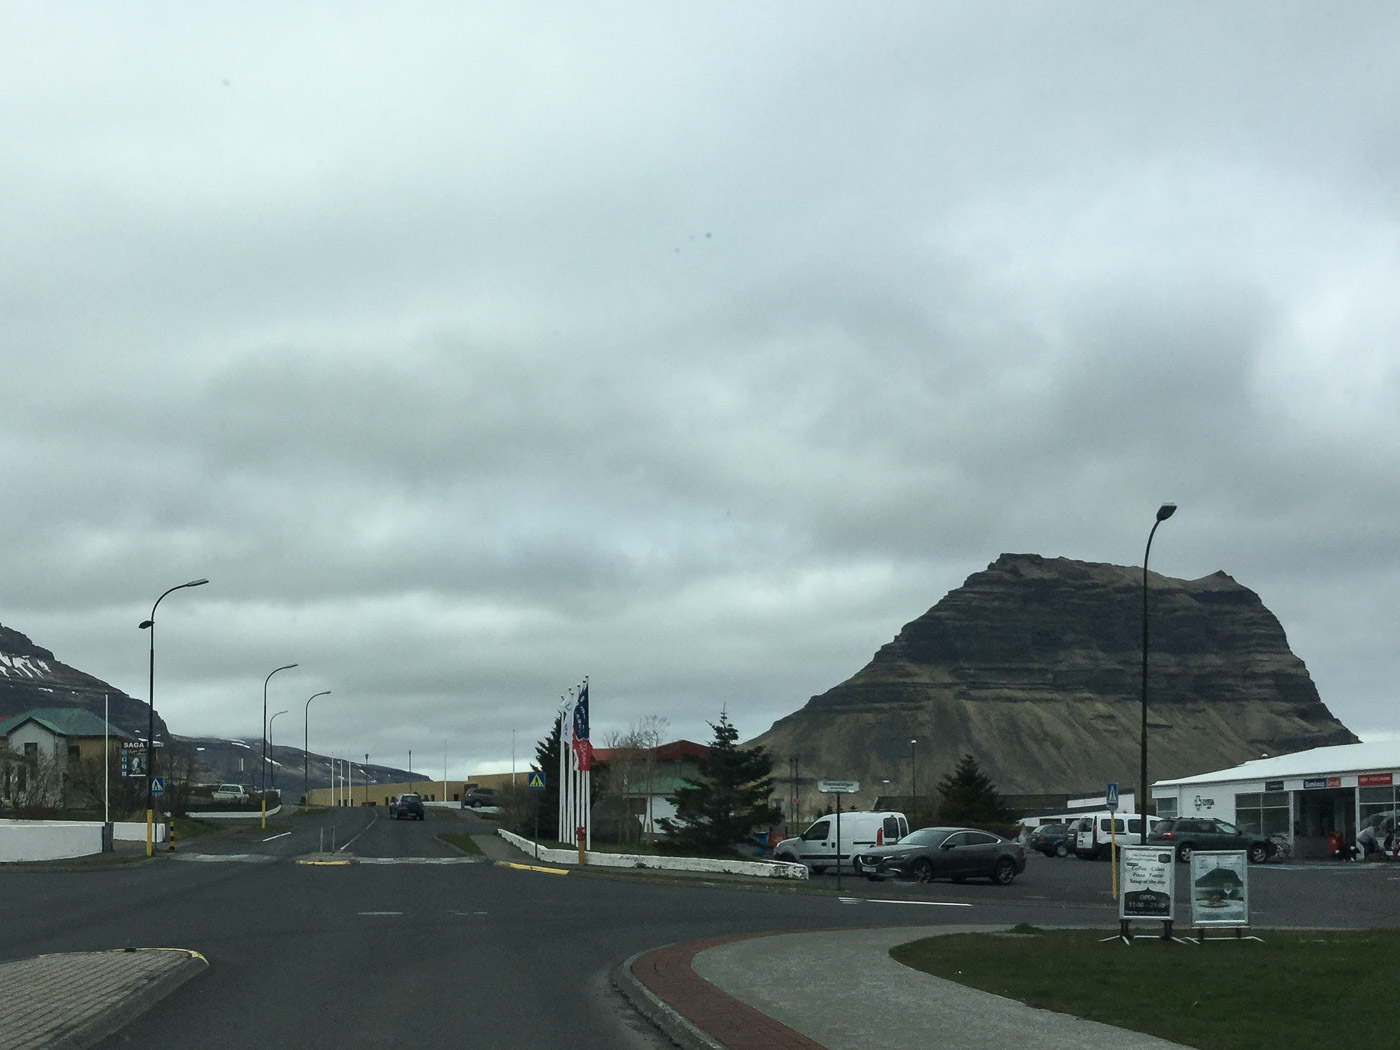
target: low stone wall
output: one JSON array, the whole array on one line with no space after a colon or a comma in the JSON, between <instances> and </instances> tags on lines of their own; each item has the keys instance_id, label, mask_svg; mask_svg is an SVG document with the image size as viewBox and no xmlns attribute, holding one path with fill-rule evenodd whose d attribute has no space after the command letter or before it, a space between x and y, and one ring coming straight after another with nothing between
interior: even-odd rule
<instances>
[{"instance_id":1,"label":"low stone wall","mask_svg":"<svg viewBox=\"0 0 1400 1050\"><path fill-rule=\"evenodd\" d=\"M805 865L778 861L751 861L621 854L585 851L586 864L601 867L653 869L735 874L784 879L803 880L808 878L808 871ZM502 829L498 829L499 836L531 857L557 864L578 864L578 850L539 847L531 840Z\"/></svg>"}]
</instances>

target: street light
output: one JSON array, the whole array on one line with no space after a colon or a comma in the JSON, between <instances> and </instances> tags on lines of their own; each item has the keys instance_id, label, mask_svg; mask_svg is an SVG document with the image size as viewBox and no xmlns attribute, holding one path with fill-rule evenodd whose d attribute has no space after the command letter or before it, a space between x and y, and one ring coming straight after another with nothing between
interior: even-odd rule
<instances>
[{"instance_id":1,"label":"street light","mask_svg":"<svg viewBox=\"0 0 1400 1050\"><path fill-rule=\"evenodd\" d=\"M273 750L271 730L276 717L289 712L285 709L273 714L268 721L268 739L269 753ZM272 766L270 772L271 785L274 790L276 789L275 778L275 755L271 757Z\"/></svg>"},{"instance_id":2,"label":"street light","mask_svg":"<svg viewBox=\"0 0 1400 1050\"><path fill-rule=\"evenodd\" d=\"M148 719L148 733L146 749L147 809L147 824L146 851L148 858L153 853L153 778L155 770L154 763L154 697L153 693L154 671L154 632L156 610L162 599L176 590L204 585L208 583L208 579L201 578L171 588L161 594L154 604L150 618L139 625L139 629L150 630L149 680L148 689L149 712Z\"/></svg>"},{"instance_id":3,"label":"street light","mask_svg":"<svg viewBox=\"0 0 1400 1050\"><path fill-rule=\"evenodd\" d=\"M1148 560L1153 537L1158 526L1176 511L1176 504L1164 503L1159 508L1147 541L1144 557L1143 574L1142 659L1141 692L1141 743L1139 797L1136 807L1140 815L1140 844L1146 845L1149 824L1147 812L1148 800L1148 777L1147 772L1148 748L1147 695L1148 667Z\"/></svg>"},{"instance_id":4,"label":"street light","mask_svg":"<svg viewBox=\"0 0 1400 1050\"><path fill-rule=\"evenodd\" d=\"M308 772L309 718L309 706L311 701L322 695L330 695L331 689L314 694L306 701L305 710L304 737L304 777L303 806L309 810Z\"/></svg>"},{"instance_id":5,"label":"street light","mask_svg":"<svg viewBox=\"0 0 1400 1050\"><path fill-rule=\"evenodd\" d=\"M294 668L299 665L295 663L276 668L265 677L262 715L263 723L262 752L262 773L260 785L260 793L262 797L262 828L266 829L266 798L267 776L267 734L268 728L267 699L268 683L271 677L280 671Z\"/></svg>"},{"instance_id":6,"label":"street light","mask_svg":"<svg viewBox=\"0 0 1400 1050\"><path fill-rule=\"evenodd\" d=\"M918 802L916 760L916 751L917 739L909 740L911 751L911 812L910 817L917 822L917 808Z\"/></svg>"}]
</instances>

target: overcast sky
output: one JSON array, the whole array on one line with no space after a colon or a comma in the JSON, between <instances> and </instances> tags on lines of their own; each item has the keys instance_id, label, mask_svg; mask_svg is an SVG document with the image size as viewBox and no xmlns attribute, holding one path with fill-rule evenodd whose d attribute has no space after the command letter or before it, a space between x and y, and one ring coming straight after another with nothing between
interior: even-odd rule
<instances>
[{"instance_id":1,"label":"overcast sky","mask_svg":"<svg viewBox=\"0 0 1400 1050\"><path fill-rule=\"evenodd\" d=\"M1181 505L1153 542L1151 569L1186 579L1224 569L1274 610L1332 712L1367 739L1396 733L1400 515L1400 7L1387 3L965 4L898 4L7 4L0 19L0 573L0 620L70 664L145 699L150 606L166 588L202 576L211 584L169 596L157 611L156 706L176 734L260 737L265 675L291 662L269 685L277 741L299 744L311 693L311 749L441 772L469 775L524 766L568 688L591 676L595 745L651 715L668 720L668 736L705 740L723 707L747 739L855 672L902 627L1006 551L1138 565L1159 502Z\"/></svg>"}]
</instances>

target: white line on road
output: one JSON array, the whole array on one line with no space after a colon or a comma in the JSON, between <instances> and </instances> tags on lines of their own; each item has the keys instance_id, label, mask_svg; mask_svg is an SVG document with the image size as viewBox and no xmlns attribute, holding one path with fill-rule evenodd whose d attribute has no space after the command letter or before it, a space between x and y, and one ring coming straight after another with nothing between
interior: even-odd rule
<instances>
[{"instance_id":1,"label":"white line on road","mask_svg":"<svg viewBox=\"0 0 1400 1050\"><path fill-rule=\"evenodd\" d=\"M400 911L363 911L356 913L361 916L400 916L404 913Z\"/></svg>"},{"instance_id":2,"label":"white line on road","mask_svg":"<svg viewBox=\"0 0 1400 1050\"><path fill-rule=\"evenodd\" d=\"M839 902L843 904L862 904L866 903L881 904L895 904L942 907L962 907L969 908L973 906L968 903L906 900L870 899L839 897Z\"/></svg>"},{"instance_id":3,"label":"white line on road","mask_svg":"<svg viewBox=\"0 0 1400 1050\"><path fill-rule=\"evenodd\" d=\"M268 837L262 840L264 842L269 842L282 837L290 836L293 832L287 831L273 836Z\"/></svg>"}]
</instances>

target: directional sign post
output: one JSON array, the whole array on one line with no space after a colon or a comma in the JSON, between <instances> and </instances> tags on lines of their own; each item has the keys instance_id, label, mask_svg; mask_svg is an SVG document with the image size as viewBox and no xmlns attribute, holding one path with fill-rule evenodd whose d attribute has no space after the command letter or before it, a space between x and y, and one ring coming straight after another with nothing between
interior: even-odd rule
<instances>
[{"instance_id":1,"label":"directional sign post","mask_svg":"<svg viewBox=\"0 0 1400 1050\"><path fill-rule=\"evenodd\" d=\"M840 795L859 791L860 785L858 781L850 780L819 780L817 786L818 791L822 793L832 793L837 795L836 812L836 887L839 894L841 887L841 816Z\"/></svg>"}]
</instances>

